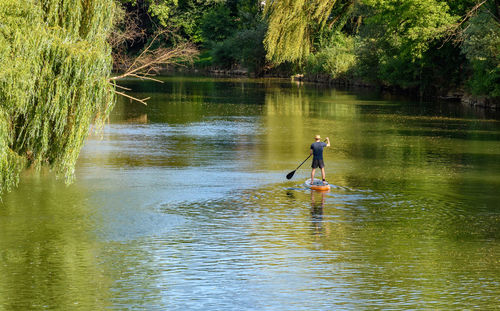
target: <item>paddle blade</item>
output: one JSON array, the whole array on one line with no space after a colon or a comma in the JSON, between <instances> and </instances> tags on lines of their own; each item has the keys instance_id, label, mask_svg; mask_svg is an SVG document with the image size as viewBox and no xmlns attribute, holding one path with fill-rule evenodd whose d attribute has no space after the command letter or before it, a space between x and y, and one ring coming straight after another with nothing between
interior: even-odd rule
<instances>
[{"instance_id":1,"label":"paddle blade","mask_svg":"<svg viewBox=\"0 0 500 311\"><path fill-rule=\"evenodd\" d=\"M295 170L291 172L286 175L287 180L288 179L291 179L293 177L296 170Z\"/></svg>"}]
</instances>

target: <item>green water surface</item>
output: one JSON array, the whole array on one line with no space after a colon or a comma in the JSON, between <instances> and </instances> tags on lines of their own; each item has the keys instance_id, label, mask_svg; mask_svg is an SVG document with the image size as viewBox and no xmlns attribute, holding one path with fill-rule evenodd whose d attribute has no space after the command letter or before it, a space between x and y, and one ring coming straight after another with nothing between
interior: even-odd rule
<instances>
[{"instance_id":1,"label":"green water surface","mask_svg":"<svg viewBox=\"0 0 500 311\"><path fill-rule=\"evenodd\" d=\"M47 170L24 172L19 187L4 196L0 208L0 310L277 310L472 309L491 310L500 308L500 121L498 113L463 108L455 104L421 103L363 90L344 91L312 84L298 84L285 80L218 79L195 77L163 77L163 84L130 80L123 83L139 97L151 97L147 106L120 99L102 134L91 134L80 156L76 170L77 181L68 187ZM314 135L329 136L333 146L325 150L326 174L332 188L329 193L311 192L302 185L310 174L309 161L289 181L284 177L307 157Z\"/></svg>"}]
</instances>

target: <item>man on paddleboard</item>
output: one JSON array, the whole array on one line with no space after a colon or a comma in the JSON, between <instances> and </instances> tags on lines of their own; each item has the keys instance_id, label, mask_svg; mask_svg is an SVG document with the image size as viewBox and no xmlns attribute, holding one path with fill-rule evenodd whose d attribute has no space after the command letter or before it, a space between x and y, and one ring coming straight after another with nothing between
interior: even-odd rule
<instances>
[{"instance_id":1,"label":"man on paddleboard","mask_svg":"<svg viewBox=\"0 0 500 311\"><path fill-rule=\"evenodd\" d=\"M315 171L318 166L321 170L323 184L325 184L326 180L325 169L324 171L323 151L324 147L328 147L330 146L330 142L328 137L326 137L326 144L325 142L321 142L321 138L320 135L316 135L315 138L315 142L311 144L310 151L310 152L313 156L312 165L311 180L311 184L312 184L314 180Z\"/></svg>"}]
</instances>

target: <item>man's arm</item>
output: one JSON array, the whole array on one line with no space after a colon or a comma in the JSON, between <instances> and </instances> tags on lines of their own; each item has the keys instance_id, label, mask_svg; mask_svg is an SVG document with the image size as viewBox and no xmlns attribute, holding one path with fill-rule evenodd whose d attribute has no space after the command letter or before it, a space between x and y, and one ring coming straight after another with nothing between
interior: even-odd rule
<instances>
[{"instance_id":1,"label":"man's arm","mask_svg":"<svg viewBox=\"0 0 500 311\"><path fill-rule=\"evenodd\" d=\"M326 137L327 144L326 147L330 147L330 141L328 137Z\"/></svg>"}]
</instances>

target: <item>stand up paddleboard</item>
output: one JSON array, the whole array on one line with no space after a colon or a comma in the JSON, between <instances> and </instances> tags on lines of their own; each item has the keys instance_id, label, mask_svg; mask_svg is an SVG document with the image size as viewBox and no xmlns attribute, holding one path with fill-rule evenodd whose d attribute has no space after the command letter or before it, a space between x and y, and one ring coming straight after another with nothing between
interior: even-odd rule
<instances>
[{"instance_id":1,"label":"stand up paddleboard","mask_svg":"<svg viewBox=\"0 0 500 311\"><path fill-rule=\"evenodd\" d=\"M305 186L310 189L312 190L321 191L326 191L330 190L330 186L326 181L324 185L321 180L317 179L313 179L315 180L311 183L311 179L307 179L305 182Z\"/></svg>"}]
</instances>

